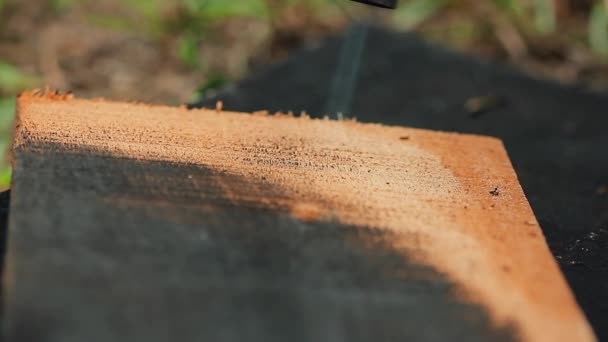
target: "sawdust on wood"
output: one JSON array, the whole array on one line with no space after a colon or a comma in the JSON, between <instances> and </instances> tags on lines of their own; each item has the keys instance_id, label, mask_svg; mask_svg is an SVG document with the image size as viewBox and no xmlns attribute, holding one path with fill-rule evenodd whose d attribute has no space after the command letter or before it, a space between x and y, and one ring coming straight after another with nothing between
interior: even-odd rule
<instances>
[{"instance_id":1,"label":"sawdust on wood","mask_svg":"<svg viewBox=\"0 0 608 342\"><path fill-rule=\"evenodd\" d=\"M462 286L459 295L488 309L496 325L514 325L525 341L594 341L594 336L548 248L539 226L524 195L502 143L493 138L342 121L263 115L252 116L215 110L193 110L67 98L57 101L52 95L21 94L18 103L18 128L15 139L14 149L27 149L31 142L73 144L120 157L196 164L251 180L250 186L223 184L224 195L236 203L256 203L259 207L282 211L304 221L337 220L344 223L390 230L405 238L393 240L394 246L421 263L434 267ZM261 183L280 189L281 197L263 187ZM500 196L494 196L488 191L500 188ZM408 136L407 144L400 138Z\"/></svg>"}]
</instances>

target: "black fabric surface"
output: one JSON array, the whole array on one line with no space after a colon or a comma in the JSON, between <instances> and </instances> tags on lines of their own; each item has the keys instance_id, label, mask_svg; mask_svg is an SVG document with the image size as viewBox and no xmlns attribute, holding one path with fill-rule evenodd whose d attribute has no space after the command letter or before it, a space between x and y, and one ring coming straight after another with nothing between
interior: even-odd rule
<instances>
[{"instance_id":1,"label":"black fabric surface","mask_svg":"<svg viewBox=\"0 0 608 342\"><path fill-rule=\"evenodd\" d=\"M370 34L350 115L362 121L495 136L503 139L527 196L540 222L551 248L585 312L601 340L608 340L608 188L608 96L593 94L574 87L563 87L552 82L533 79L507 67L472 59L431 45L414 36L373 29ZM213 97L192 106L214 107L217 100L222 100L226 110L249 111L257 110L306 112L317 117L322 116L340 50L341 38L331 38L320 46L295 53L287 62L266 69ZM465 108L465 102L476 97L490 99L484 111L473 113Z\"/></svg>"}]
</instances>

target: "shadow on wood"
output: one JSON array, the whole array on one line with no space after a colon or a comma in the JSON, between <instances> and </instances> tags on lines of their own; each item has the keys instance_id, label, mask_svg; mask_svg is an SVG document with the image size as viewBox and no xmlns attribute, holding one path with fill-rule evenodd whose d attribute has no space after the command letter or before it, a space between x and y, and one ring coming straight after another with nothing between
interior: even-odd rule
<instances>
[{"instance_id":1,"label":"shadow on wood","mask_svg":"<svg viewBox=\"0 0 608 342\"><path fill-rule=\"evenodd\" d=\"M479 341L515 341L517 333L510 326L494 327L485 311L463 299L461 291L437 271L412 261L407 252L394 247L395 233L384 230L346 225L335 222L306 222L294 217L286 207L263 208L256 202L234 202L234 198L226 195L231 189L267 186L263 182L253 185L251 180L197 165L137 160L101 154L97 150L65 145L31 145L18 161L19 168L41 170L37 173L15 172L15 183L37 196L16 196L12 208L18 215L18 233L11 235L11 278L20 280L17 287L9 287L8 320L9 341L22 341L25 336L31 341L205 341L356 341L387 340L437 341L456 340ZM265 189L264 193L285 196L279 188Z\"/></svg>"}]
</instances>

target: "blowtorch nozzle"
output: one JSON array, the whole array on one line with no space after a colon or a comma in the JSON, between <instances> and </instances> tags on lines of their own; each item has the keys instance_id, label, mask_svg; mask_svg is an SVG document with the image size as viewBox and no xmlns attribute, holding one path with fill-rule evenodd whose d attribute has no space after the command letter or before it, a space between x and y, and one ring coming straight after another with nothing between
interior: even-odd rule
<instances>
[{"instance_id":1,"label":"blowtorch nozzle","mask_svg":"<svg viewBox=\"0 0 608 342\"><path fill-rule=\"evenodd\" d=\"M352 0L354 1L374 6L379 7L391 9L396 9L398 0Z\"/></svg>"}]
</instances>

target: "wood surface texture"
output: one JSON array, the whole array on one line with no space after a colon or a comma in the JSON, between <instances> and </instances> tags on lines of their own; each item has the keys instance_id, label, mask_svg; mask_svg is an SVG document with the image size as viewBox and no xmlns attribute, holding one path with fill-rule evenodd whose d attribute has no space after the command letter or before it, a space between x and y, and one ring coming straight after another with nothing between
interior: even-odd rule
<instances>
[{"instance_id":1,"label":"wood surface texture","mask_svg":"<svg viewBox=\"0 0 608 342\"><path fill-rule=\"evenodd\" d=\"M594 341L594 336L550 252L501 142L494 138L340 121L183 109L76 99L70 96L23 94L19 99L14 148L14 171L4 297L5 326L8 341L166 341L170 340L265 341L473 340Z\"/></svg>"}]
</instances>

